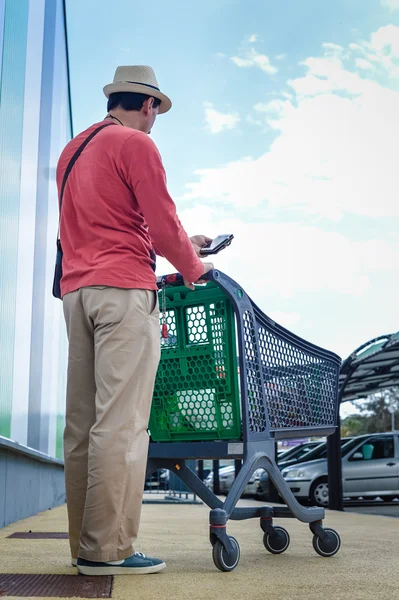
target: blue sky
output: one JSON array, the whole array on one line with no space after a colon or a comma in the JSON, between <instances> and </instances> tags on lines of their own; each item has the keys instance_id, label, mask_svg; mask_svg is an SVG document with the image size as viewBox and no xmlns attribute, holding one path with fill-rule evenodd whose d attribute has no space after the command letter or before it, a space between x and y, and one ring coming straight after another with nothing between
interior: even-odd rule
<instances>
[{"instance_id":1,"label":"blue sky","mask_svg":"<svg viewBox=\"0 0 399 600\"><path fill-rule=\"evenodd\" d=\"M220 0L152 2L121 0L116 4L95 0L67 0L74 128L76 133L106 115L102 86L112 81L117 64L149 64L155 69L161 89L173 99L173 110L158 119L152 135L163 157L170 191L177 203L179 215L189 234L233 232L236 238L231 248L214 260L216 265L240 282L265 312L298 334L345 357L360 344L375 336L398 330L399 205L397 201L399 178L397 165L399 130L399 0L337 0L328 3L317 0ZM172 269L160 260L159 271Z\"/></svg>"}]
</instances>

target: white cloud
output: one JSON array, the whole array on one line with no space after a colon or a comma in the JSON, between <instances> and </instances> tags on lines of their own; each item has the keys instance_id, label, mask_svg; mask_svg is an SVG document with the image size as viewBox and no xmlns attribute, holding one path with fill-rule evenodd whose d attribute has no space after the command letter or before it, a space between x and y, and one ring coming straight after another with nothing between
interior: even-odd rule
<instances>
[{"instance_id":1,"label":"white cloud","mask_svg":"<svg viewBox=\"0 0 399 600\"><path fill-rule=\"evenodd\" d=\"M338 57L328 57L316 58L312 57L305 60L302 64L306 67L308 72L306 76L297 78L293 80L289 80L288 83L295 91L298 96L311 96L331 92L343 92L349 95L357 95L367 93L373 94L378 91L381 87L377 82L363 78L357 73L344 68L343 63Z\"/></svg>"},{"instance_id":2,"label":"white cloud","mask_svg":"<svg viewBox=\"0 0 399 600\"><path fill-rule=\"evenodd\" d=\"M233 129L237 125L240 120L239 114L235 112L231 113L222 113L216 110L211 103L204 103L205 111L205 120L210 132L215 134L227 129L228 130Z\"/></svg>"},{"instance_id":3,"label":"white cloud","mask_svg":"<svg viewBox=\"0 0 399 600\"><path fill-rule=\"evenodd\" d=\"M272 311L268 316L279 324L288 329L289 329L296 325L300 321L300 317L299 313L295 312Z\"/></svg>"},{"instance_id":4,"label":"white cloud","mask_svg":"<svg viewBox=\"0 0 399 600\"><path fill-rule=\"evenodd\" d=\"M249 43L254 43L258 41L258 38L257 34L252 34L249 38Z\"/></svg>"},{"instance_id":5,"label":"white cloud","mask_svg":"<svg viewBox=\"0 0 399 600\"><path fill-rule=\"evenodd\" d=\"M379 239L357 242L338 232L329 232L317 227L299 223L287 223L267 221L256 212L252 223L244 223L238 214L233 216L223 205L215 204L211 207L205 203L184 210L184 203L179 202L179 216L189 234L205 233L211 236L224 232L233 232L236 238L228 249L212 258L216 267L237 281L262 310L278 323L312 342L335 351L344 357L365 341L383 333L397 330L397 266L399 262L399 241L389 242ZM157 273L174 272L174 268L163 259L159 259ZM246 212L251 215L250 207Z\"/></svg>"},{"instance_id":6,"label":"white cloud","mask_svg":"<svg viewBox=\"0 0 399 600\"><path fill-rule=\"evenodd\" d=\"M376 67L369 61L362 58L356 58L355 63L357 67L363 70L375 70Z\"/></svg>"},{"instance_id":7,"label":"white cloud","mask_svg":"<svg viewBox=\"0 0 399 600\"><path fill-rule=\"evenodd\" d=\"M399 9L399 0L382 0L382 5L386 7L387 7L393 11Z\"/></svg>"},{"instance_id":8,"label":"white cloud","mask_svg":"<svg viewBox=\"0 0 399 600\"><path fill-rule=\"evenodd\" d=\"M361 41L357 43L352 43L349 47L351 51L362 55L362 59L366 60L374 65L378 70L380 77L387 77L391 79L395 79L399 77L399 69L398 65L399 51L399 27L392 25L387 25L380 28L371 35L370 41Z\"/></svg>"},{"instance_id":9,"label":"white cloud","mask_svg":"<svg viewBox=\"0 0 399 600\"><path fill-rule=\"evenodd\" d=\"M222 271L234 274L234 279L238 281L254 299L258 298L261 306L270 305L270 298L274 297L290 299L301 292L311 295L321 291L361 297L371 289L371 277L378 271L395 269L399 263L399 242L389 243L382 240L372 240L361 242L356 242L339 233L326 231L318 227L295 223L278 223L259 219L255 222L243 223L238 216L228 216L221 207L199 206L193 208L179 211L179 215L187 231L192 235L198 233L198 223L201 223L201 230L209 235L217 235L223 231L234 233L235 239L229 249L212 258ZM276 312L273 317L279 322Z\"/></svg>"},{"instance_id":10,"label":"white cloud","mask_svg":"<svg viewBox=\"0 0 399 600\"><path fill-rule=\"evenodd\" d=\"M253 61L250 59L243 58L237 57L232 57L231 60L239 67L249 67L254 66Z\"/></svg>"},{"instance_id":11,"label":"white cloud","mask_svg":"<svg viewBox=\"0 0 399 600\"><path fill-rule=\"evenodd\" d=\"M370 45L372 49L378 52L384 52L388 54L391 53L395 57L399 57L399 27L392 25L387 25L387 26L379 28L376 32L372 34L371 39L371 43ZM398 6L399 8L399 1Z\"/></svg>"},{"instance_id":12,"label":"white cloud","mask_svg":"<svg viewBox=\"0 0 399 600\"><path fill-rule=\"evenodd\" d=\"M279 99L275 99L265 104L263 103L258 103L253 107L257 112L266 113L282 114L285 110L289 110L292 106L290 99L284 100Z\"/></svg>"},{"instance_id":13,"label":"white cloud","mask_svg":"<svg viewBox=\"0 0 399 600\"><path fill-rule=\"evenodd\" d=\"M337 352L344 357L366 340L397 328L397 309L399 253L397 191L399 187L398 148L399 132L399 88L395 73L395 37L399 29L388 26L377 31L367 40L359 40L345 48L330 44L324 46L319 56L307 57L296 74L271 101L259 96L250 117L268 131L263 150L248 156L237 155L236 159L216 169L204 163L186 187L186 193L178 200L179 216L190 234L205 233L212 236L224 232L233 232L236 238L230 248L213 259L216 266L236 280L269 316L304 338ZM376 69L367 68L356 59L370 62ZM160 262L159 272L174 270ZM264 77L257 71L252 74L262 82ZM240 53L239 57L250 62L248 56Z\"/></svg>"},{"instance_id":14,"label":"white cloud","mask_svg":"<svg viewBox=\"0 0 399 600\"><path fill-rule=\"evenodd\" d=\"M259 53L253 48L250 48L242 51L242 56L235 56L231 57L231 59L237 67L244 68L255 67L260 69L266 73L271 75L277 73L278 69L271 64L270 59L266 55Z\"/></svg>"},{"instance_id":15,"label":"white cloud","mask_svg":"<svg viewBox=\"0 0 399 600\"><path fill-rule=\"evenodd\" d=\"M262 127L264 126L264 122L262 120L254 118L252 114L250 114L246 116L246 121L252 125L254 125Z\"/></svg>"},{"instance_id":16,"label":"white cloud","mask_svg":"<svg viewBox=\"0 0 399 600\"><path fill-rule=\"evenodd\" d=\"M271 318L312 342L334 350L344 357L366 340L397 328L397 308L399 253L399 239L394 233L399 213L397 194L399 187L398 149L399 131L399 88L395 72L395 35L399 29L388 26L377 31L366 41L358 40L346 48L327 45L318 56L308 57L302 64L303 74L288 81L278 96L268 101L260 98L253 108L252 122L260 122L268 134L263 151L251 156L242 156L218 168L204 166L196 171L183 196L178 201L180 218L191 235L202 231L211 236L232 231L236 239L228 250L214 258L215 265L233 277ZM370 62L376 69L367 68L358 59ZM372 222L377 234L369 233Z\"/></svg>"},{"instance_id":17,"label":"white cloud","mask_svg":"<svg viewBox=\"0 0 399 600\"><path fill-rule=\"evenodd\" d=\"M342 53L344 50L344 48L340 45L333 43L323 43L322 46L324 49L329 50L335 53Z\"/></svg>"},{"instance_id":18,"label":"white cloud","mask_svg":"<svg viewBox=\"0 0 399 600\"><path fill-rule=\"evenodd\" d=\"M293 93L292 100L281 95L281 99L254 105L257 116L263 118L266 125L276 130L277 136L264 154L257 157L244 157L218 168L202 168L195 173L197 180L187 184L186 198L219 199L222 203L238 207L264 207L270 209L283 209L322 217L337 221L346 213L374 217L399 217L399 203L396 198L399 187L399 171L397 163L399 132L399 91L373 79L373 71L357 73L355 61L364 52L375 57L386 70L385 83L396 68L393 63L381 62L381 57L391 59L398 50L395 42L399 33L399 27L387 26L376 31L369 42L361 42L348 48L349 58L341 58L336 54L342 50L328 46L327 53L319 57L309 57L303 63L307 73L287 82Z\"/></svg>"}]
</instances>

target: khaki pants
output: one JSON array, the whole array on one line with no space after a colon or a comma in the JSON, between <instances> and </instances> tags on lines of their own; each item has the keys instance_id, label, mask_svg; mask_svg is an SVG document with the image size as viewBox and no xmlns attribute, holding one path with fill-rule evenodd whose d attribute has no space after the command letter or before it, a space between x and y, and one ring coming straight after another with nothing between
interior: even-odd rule
<instances>
[{"instance_id":1,"label":"khaki pants","mask_svg":"<svg viewBox=\"0 0 399 600\"><path fill-rule=\"evenodd\" d=\"M137 289L124 289L96 286L81 289L63 296L63 304L69 342L66 415L64 441L65 473L70 545L72 558L79 556L87 560L102 561L122 560L134 554L133 544L138 534L148 449L147 428L155 378L160 356L159 311L156 292Z\"/></svg>"}]
</instances>

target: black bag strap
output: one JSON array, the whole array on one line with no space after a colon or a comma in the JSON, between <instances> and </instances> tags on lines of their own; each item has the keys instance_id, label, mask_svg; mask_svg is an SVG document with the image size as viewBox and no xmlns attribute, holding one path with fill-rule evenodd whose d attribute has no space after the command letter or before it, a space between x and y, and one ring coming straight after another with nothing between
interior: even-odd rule
<instances>
[{"instance_id":1,"label":"black bag strap","mask_svg":"<svg viewBox=\"0 0 399 600\"><path fill-rule=\"evenodd\" d=\"M57 238L57 247L60 240L60 225L61 217L62 203L64 192L68 177L72 169L78 158L84 149L87 145L100 131L106 127L113 125L113 123L108 123L102 125L93 131L84 141L79 147L74 154L71 159L65 171L61 187L59 203L59 220Z\"/></svg>"}]
</instances>

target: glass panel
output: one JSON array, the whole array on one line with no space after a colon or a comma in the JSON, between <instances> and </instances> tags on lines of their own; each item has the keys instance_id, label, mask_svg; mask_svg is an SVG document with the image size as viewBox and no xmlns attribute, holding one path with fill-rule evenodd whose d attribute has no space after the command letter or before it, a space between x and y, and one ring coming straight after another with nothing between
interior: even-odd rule
<instances>
[{"instance_id":1,"label":"glass panel","mask_svg":"<svg viewBox=\"0 0 399 600\"><path fill-rule=\"evenodd\" d=\"M393 458L394 456L394 442L393 437L387 437L383 439L367 440L350 458L351 461L364 461Z\"/></svg>"},{"instance_id":2,"label":"glass panel","mask_svg":"<svg viewBox=\"0 0 399 600\"><path fill-rule=\"evenodd\" d=\"M24 105L24 91L28 12L28 0L7 0L5 4L2 63L0 87L0 194L1 201L0 224L0 392L0 434L9 438L11 425L11 408L13 392L13 368L17 271L20 188L21 154Z\"/></svg>"}]
</instances>

